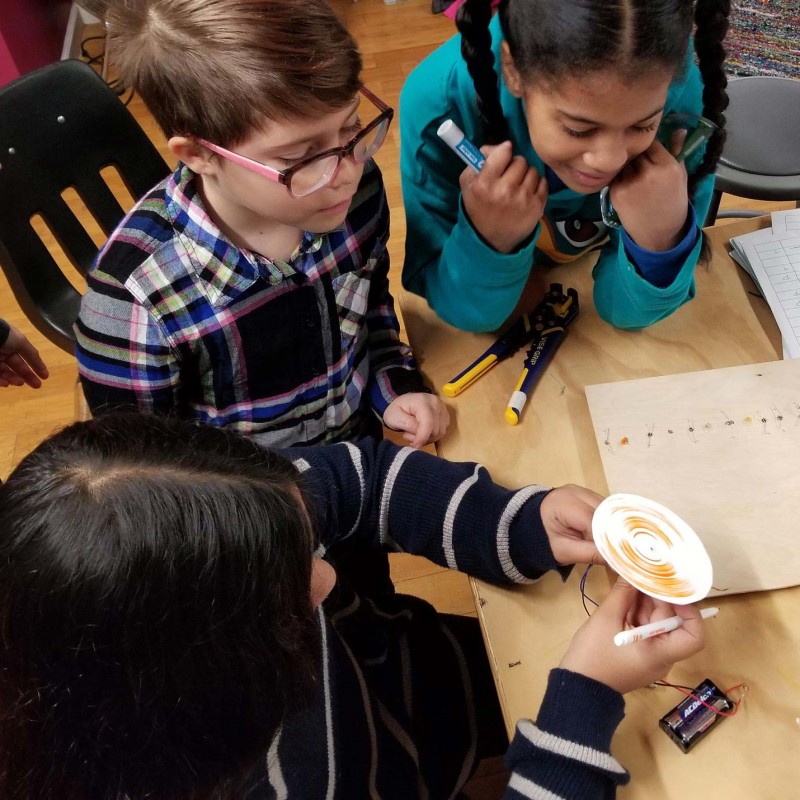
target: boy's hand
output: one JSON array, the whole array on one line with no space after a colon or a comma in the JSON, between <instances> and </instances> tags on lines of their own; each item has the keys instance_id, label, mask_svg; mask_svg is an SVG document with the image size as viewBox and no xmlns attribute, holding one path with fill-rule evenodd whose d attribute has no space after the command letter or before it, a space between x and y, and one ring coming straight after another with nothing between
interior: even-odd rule
<instances>
[{"instance_id":1,"label":"boy's hand","mask_svg":"<svg viewBox=\"0 0 800 800\"><path fill-rule=\"evenodd\" d=\"M592 517L596 508L602 500L602 496L588 489L574 485L566 485L550 491L543 500L540 507L541 516L553 554L557 562L562 566L579 563L590 564L600 564L604 562L592 540Z\"/></svg>"},{"instance_id":2,"label":"boy's hand","mask_svg":"<svg viewBox=\"0 0 800 800\"><path fill-rule=\"evenodd\" d=\"M674 606L645 596L619 577L607 597L576 633L561 662L561 667L594 679L622 693L646 686L664 677L675 662L685 659L701 650L705 643L704 623L697 609L693 605ZM679 615L685 620L681 628L624 646L616 646L613 641L614 635L625 629L626 625L637 626L674 616Z\"/></svg>"},{"instance_id":3,"label":"boy's hand","mask_svg":"<svg viewBox=\"0 0 800 800\"><path fill-rule=\"evenodd\" d=\"M10 326L8 336L4 344L0 348L0 387L29 385L33 388L40 388L42 379L46 379L49 375L48 371L37 350L30 342L17 328Z\"/></svg>"},{"instance_id":4,"label":"boy's hand","mask_svg":"<svg viewBox=\"0 0 800 800\"><path fill-rule=\"evenodd\" d=\"M449 414L447 408L440 398L432 394L419 392L402 395L390 403L383 415L383 421L386 426L394 430L403 431L403 439L415 449L436 441L446 432L449 422Z\"/></svg>"},{"instance_id":5,"label":"boy's hand","mask_svg":"<svg viewBox=\"0 0 800 800\"><path fill-rule=\"evenodd\" d=\"M508 141L496 146L486 146L480 149L487 158L483 168L479 173L468 167L461 175L459 179L464 207L473 227L490 246L502 253L510 253L533 232L543 214L547 198L548 189L546 180L520 156L513 156L512 144Z\"/></svg>"},{"instance_id":6,"label":"boy's hand","mask_svg":"<svg viewBox=\"0 0 800 800\"><path fill-rule=\"evenodd\" d=\"M655 139L649 148L622 169L617 178L612 182L610 191L611 201L625 230L637 245L649 251L665 251L673 248L682 240L689 210L687 171L683 163L677 161L674 155ZM683 145L687 133L681 130L673 142L673 152L677 154Z\"/></svg>"}]
</instances>

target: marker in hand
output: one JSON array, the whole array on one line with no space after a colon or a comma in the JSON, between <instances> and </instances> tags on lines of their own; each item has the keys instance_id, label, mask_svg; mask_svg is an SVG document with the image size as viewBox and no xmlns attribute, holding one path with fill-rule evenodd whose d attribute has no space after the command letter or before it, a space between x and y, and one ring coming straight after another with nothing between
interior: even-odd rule
<instances>
[{"instance_id":1,"label":"marker in hand","mask_svg":"<svg viewBox=\"0 0 800 800\"><path fill-rule=\"evenodd\" d=\"M672 617L617 633L614 637L614 643L618 646L625 646L648 638L675 630L683 625L683 618L677 615ZM710 607L701 610L700 614L703 619L715 617L719 611L719 607Z\"/></svg>"},{"instance_id":2,"label":"marker in hand","mask_svg":"<svg viewBox=\"0 0 800 800\"><path fill-rule=\"evenodd\" d=\"M479 172L485 164L486 159L477 147L465 137L464 133L452 120L448 119L441 124L437 131L437 135L469 166Z\"/></svg>"}]
</instances>

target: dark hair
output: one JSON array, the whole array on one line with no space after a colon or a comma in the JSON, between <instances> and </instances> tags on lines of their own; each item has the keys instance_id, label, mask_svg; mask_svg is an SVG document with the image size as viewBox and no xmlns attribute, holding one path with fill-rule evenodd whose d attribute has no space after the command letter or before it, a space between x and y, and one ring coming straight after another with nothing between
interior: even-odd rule
<instances>
[{"instance_id":1,"label":"dark hair","mask_svg":"<svg viewBox=\"0 0 800 800\"><path fill-rule=\"evenodd\" d=\"M359 89L362 61L355 42L340 19L323 0L181 0L103 0L104 14L110 37L110 56L124 81L138 90L165 134L203 138L225 147L239 142L269 121L312 117L350 104Z\"/></svg>"},{"instance_id":2,"label":"dark hair","mask_svg":"<svg viewBox=\"0 0 800 800\"><path fill-rule=\"evenodd\" d=\"M314 535L298 489L299 476L291 462L240 437L207 426L138 414L116 414L70 426L45 442L23 460L0 490L0 613L3 647L0 659L0 794L5 800L97 800L229 797L232 783L264 755L282 720L311 701L319 668L320 632L309 594Z\"/></svg>"},{"instance_id":3,"label":"dark hair","mask_svg":"<svg viewBox=\"0 0 800 800\"><path fill-rule=\"evenodd\" d=\"M625 74L638 74L650 64L677 71L683 61L694 21L696 25L695 48L704 85L702 113L720 128L708 143L703 161L692 177L693 183L714 170L724 139L724 111L728 103L723 65L725 54L722 43L726 32L730 0L546 0L501 0L498 11L502 31L515 65L523 79L554 80L568 73L591 72L610 67L619 69ZM462 53L475 86L478 109L485 143L497 143L508 138L508 128L502 112L489 30L491 12L489 0L467 0L457 14L457 25L462 35Z\"/></svg>"}]
</instances>

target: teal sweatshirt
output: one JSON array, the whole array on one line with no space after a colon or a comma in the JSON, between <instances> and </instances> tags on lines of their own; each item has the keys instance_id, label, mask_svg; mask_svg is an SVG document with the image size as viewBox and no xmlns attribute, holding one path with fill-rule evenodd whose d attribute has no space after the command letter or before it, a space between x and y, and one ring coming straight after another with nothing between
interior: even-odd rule
<instances>
[{"instance_id":1,"label":"teal sweatshirt","mask_svg":"<svg viewBox=\"0 0 800 800\"><path fill-rule=\"evenodd\" d=\"M593 273L595 307L602 318L619 328L638 329L662 320L695 295L694 270L701 251L702 238L694 228L674 254L679 260L668 282L647 280L640 270L642 257L669 255L643 253L622 230L607 229L600 216L599 193L584 195L564 187L550 192L543 217L532 236L520 249L507 255L496 251L482 240L472 226L461 204L459 178L464 165L435 134L441 122L450 117L473 142L482 140L473 84L460 53L460 36L455 36L421 62L408 78L401 95L400 110L402 188L407 222L406 249L402 280L405 288L425 297L441 319L464 330L483 331L499 328L513 310L533 268L568 263L590 249L603 245ZM665 113L702 114L702 81L694 60L693 48L689 48L683 69L668 91ZM501 78L501 102L515 150L544 175L547 169L530 143L523 103L509 92ZM696 220L704 221L713 193L713 174L700 180L692 199ZM496 73L502 75L500 64L501 30L496 15L491 24ZM690 174L702 160L702 148L687 161ZM559 271L552 278L569 284L568 276Z\"/></svg>"}]
</instances>

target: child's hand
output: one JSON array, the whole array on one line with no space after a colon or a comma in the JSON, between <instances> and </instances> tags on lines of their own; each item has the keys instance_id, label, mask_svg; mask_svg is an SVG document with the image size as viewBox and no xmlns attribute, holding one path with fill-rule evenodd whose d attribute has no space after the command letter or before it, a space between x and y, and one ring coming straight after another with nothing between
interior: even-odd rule
<instances>
[{"instance_id":1,"label":"child's hand","mask_svg":"<svg viewBox=\"0 0 800 800\"><path fill-rule=\"evenodd\" d=\"M499 252L510 253L532 233L542 216L547 199L548 188L546 180L520 156L513 156L512 145L508 141L494 147L484 146L480 151L488 157L480 173L469 167L459 176L464 207L474 228L489 245Z\"/></svg>"},{"instance_id":2,"label":"child's hand","mask_svg":"<svg viewBox=\"0 0 800 800\"><path fill-rule=\"evenodd\" d=\"M7 338L0 348L0 387L19 386L26 384L33 388L40 388L42 379L46 379L49 374L47 368L33 344L14 326L10 326Z\"/></svg>"},{"instance_id":3,"label":"child's hand","mask_svg":"<svg viewBox=\"0 0 800 800\"><path fill-rule=\"evenodd\" d=\"M689 209L686 167L656 139L647 150L627 165L612 183L610 190L611 202L625 230L637 245L649 251L664 251L674 248L683 237ZM685 131L681 131L672 144L674 152L679 152L685 138Z\"/></svg>"},{"instance_id":4,"label":"child's hand","mask_svg":"<svg viewBox=\"0 0 800 800\"><path fill-rule=\"evenodd\" d=\"M383 415L383 423L392 430L404 431L403 437L412 447L417 448L436 441L446 432L449 422L449 414L446 406L436 395L420 392L401 395L390 403Z\"/></svg>"},{"instance_id":5,"label":"child's hand","mask_svg":"<svg viewBox=\"0 0 800 800\"><path fill-rule=\"evenodd\" d=\"M597 680L622 693L646 686L666 675L675 662L685 659L701 650L705 643L704 623L695 606L673 606L642 594L619 577L607 597L577 632L561 662L561 667ZM616 646L613 641L614 635L625 629L626 625L637 626L674 616L679 615L685 620L681 628L624 646Z\"/></svg>"},{"instance_id":6,"label":"child's hand","mask_svg":"<svg viewBox=\"0 0 800 800\"><path fill-rule=\"evenodd\" d=\"M543 500L540 507L541 518L555 559L562 566L576 563L599 564L604 563L592 539L592 518L595 510L603 498L598 494L588 489L574 485L565 485L549 492Z\"/></svg>"}]
</instances>

